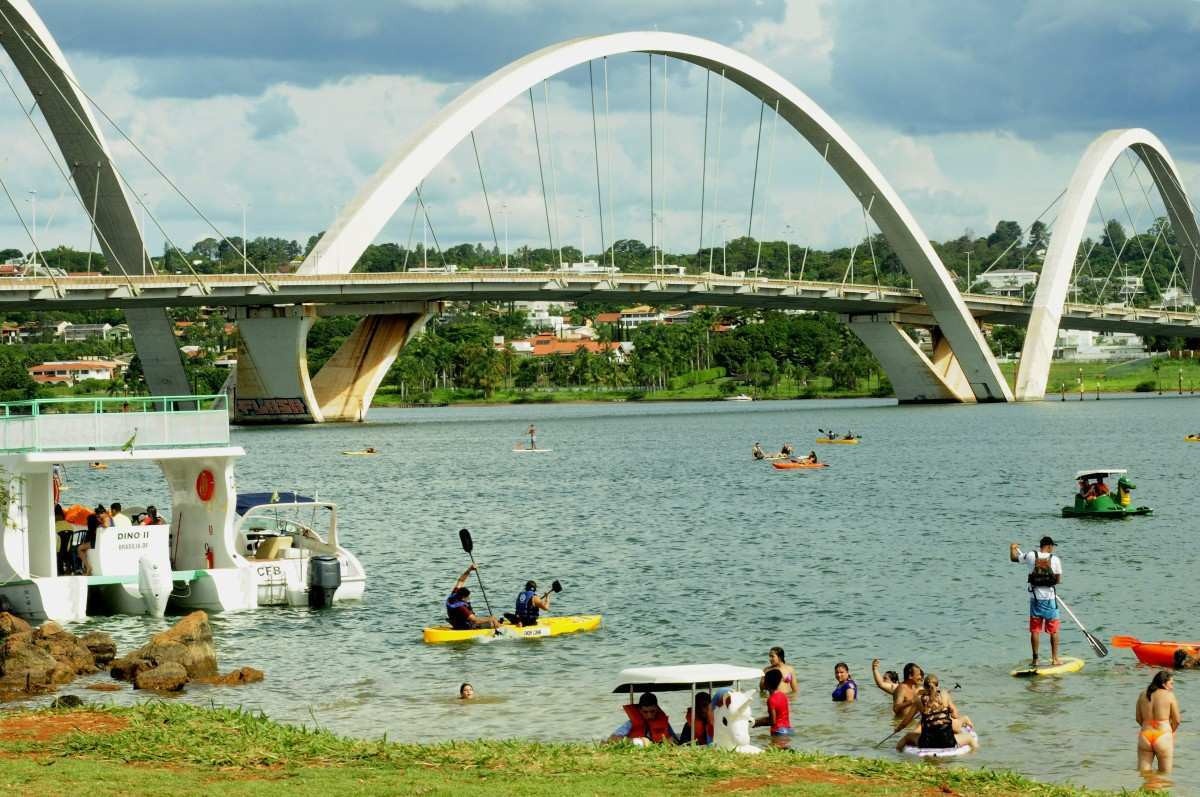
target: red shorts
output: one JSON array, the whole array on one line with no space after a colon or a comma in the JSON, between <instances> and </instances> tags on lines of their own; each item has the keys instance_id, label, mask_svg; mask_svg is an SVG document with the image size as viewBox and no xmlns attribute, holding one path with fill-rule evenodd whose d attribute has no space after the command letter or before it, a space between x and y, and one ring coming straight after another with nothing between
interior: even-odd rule
<instances>
[{"instance_id":1,"label":"red shorts","mask_svg":"<svg viewBox=\"0 0 1200 797\"><path fill-rule=\"evenodd\" d=\"M1029 630L1035 633L1044 631L1049 634L1058 634L1061 624L1059 619L1055 619L1049 620L1044 618L1031 616L1029 619Z\"/></svg>"}]
</instances>

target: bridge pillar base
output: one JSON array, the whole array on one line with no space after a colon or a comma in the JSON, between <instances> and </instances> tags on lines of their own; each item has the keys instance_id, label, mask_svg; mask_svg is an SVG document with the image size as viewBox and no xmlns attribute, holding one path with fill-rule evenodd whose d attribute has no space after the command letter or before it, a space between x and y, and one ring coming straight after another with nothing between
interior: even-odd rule
<instances>
[{"instance_id":1,"label":"bridge pillar base","mask_svg":"<svg viewBox=\"0 0 1200 797\"><path fill-rule=\"evenodd\" d=\"M945 340L935 331L934 357L931 361L890 314L844 317L849 327L873 353L886 373L900 403L974 403L976 399L967 379Z\"/></svg>"},{"instance_id":2,"label":"bridge pillar base","mask_svg":"<svg viewBox=\"0 0 1200 797\"><path fill-rule=\"evenodd\" d=\"M306 336L316 317L315 309L311 306L235 308L234 314L238 327L238 354L233 406L233 421L242 424L320 423L323 418L309 378L306 354Z\"/></svg>"}]
</instances>

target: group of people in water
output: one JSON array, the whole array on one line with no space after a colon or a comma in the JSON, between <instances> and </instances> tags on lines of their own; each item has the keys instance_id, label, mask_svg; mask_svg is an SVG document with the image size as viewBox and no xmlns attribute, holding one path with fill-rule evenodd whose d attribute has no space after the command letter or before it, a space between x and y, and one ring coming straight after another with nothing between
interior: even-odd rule
<instances>
[{"instance_id":1,"label":"group of people in water","mask_svg":"<svg viewBox=\"0 0 1200 797\"><path fill-rule=\"evenodd\" d=\"M132 517L125 513L121 502L113 502L106 508L102 503L90 510L80 505L74 505L66 510L57 502L54 507L55 529L57 537L57 566L59 575L92 575L92 565L87 554L96 547L101 529L129 527L136 525L155 525L167 522L158 514L156 507L152 505Z\"/></svg>"}]
</instances>

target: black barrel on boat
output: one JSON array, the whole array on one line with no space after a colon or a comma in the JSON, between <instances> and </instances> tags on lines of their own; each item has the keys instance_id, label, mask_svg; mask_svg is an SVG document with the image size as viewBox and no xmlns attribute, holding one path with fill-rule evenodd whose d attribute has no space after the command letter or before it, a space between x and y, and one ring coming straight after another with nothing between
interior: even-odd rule
<instances>
[{"instance_id":1,"label":"black barrel on boat","mask_svg":"<svg viewBox=\"0 0 1200 797\"><path fill-rule=\"evenodd\" d=\"M308 601L310 608L327 608L332 605L335 593L341 584L340 561L334 556L322 555L313 557L309 560Z\"/></svg>"}]
</instances>

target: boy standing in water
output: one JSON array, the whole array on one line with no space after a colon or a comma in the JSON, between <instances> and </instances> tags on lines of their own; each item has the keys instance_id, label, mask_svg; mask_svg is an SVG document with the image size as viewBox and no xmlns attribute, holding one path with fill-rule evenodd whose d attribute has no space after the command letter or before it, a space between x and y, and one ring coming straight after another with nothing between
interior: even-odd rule
<instances>
[{"instance_id":1,"label":"boy standing in water","mask_svg":"<svg viewBox=\"0 0 1200 797\"><path fill-rule=\"evenodd\" d=\"M771 669L766 672L763 679L765 688L769 693L767 701L768 715L755 721L754 726L770 725L771 736L791 736L793 732L790 723L790 709L787 695L782 691L783 675L779 669Z\"/></svg>"},{"instance_id":2,"label":"boy standing in water","mask_svg":"<svg viewBox=\"0 0 1200 797\"><path fill-rule=\"evenodd\" d=\"M1050 635L1053 665L1062 664L1059 654L1059 639L1060 621L1055 588L1061 582L1062 568L1061 560L1054 553L1055 543L1051 537L1045 535L1040 542L1040 551L1021 552L1018 542L1010 544L1010 561L1025 563L1029 568L1028 582L1030 594L1029 627L1033 669L1038 667L1040 634L1043 630Z\"/></svg>"}]
</instances>

